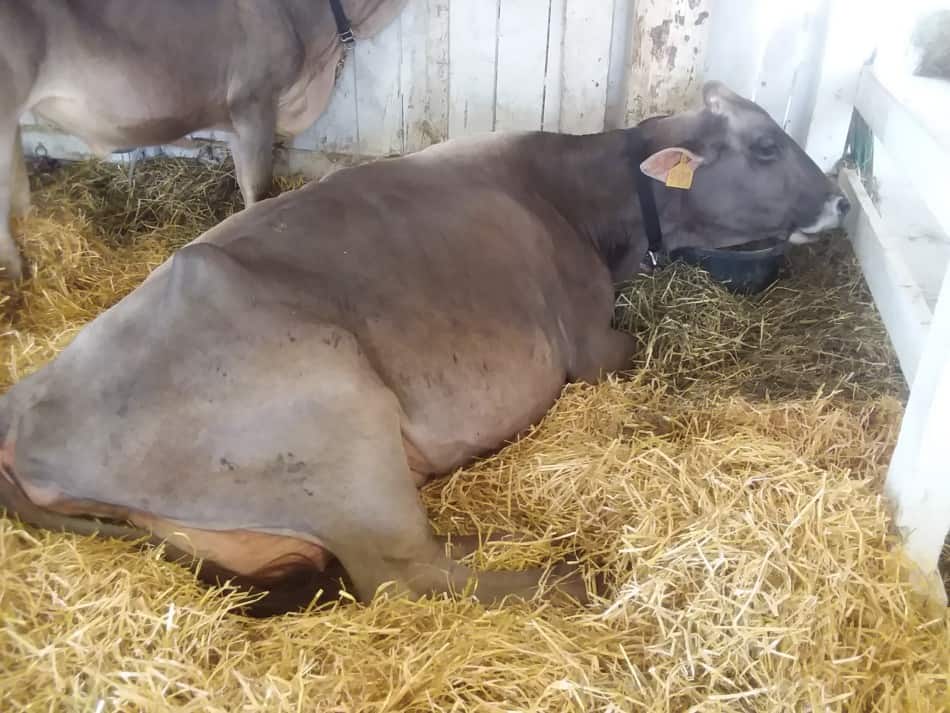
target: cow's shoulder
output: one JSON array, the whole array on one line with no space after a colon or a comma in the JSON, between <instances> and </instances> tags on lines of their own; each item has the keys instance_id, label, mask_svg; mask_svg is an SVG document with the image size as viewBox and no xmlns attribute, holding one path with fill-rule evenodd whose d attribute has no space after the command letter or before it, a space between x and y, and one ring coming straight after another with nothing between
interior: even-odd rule
<instances>
[{"instance_id":1,"label":"cow's shoulder","mask_svg":"<svg viewBox=\"0 0 950 713\"><path fill-rule=\"evenodd\" d=\"M175 311L178 306L186 311L199 307L216 307L232 311L246 307L256 299L257 278L255 270L230 254L229 250L209 242L194 242L181 249L171 258L161 286L163 307Z\"/></svg>"}]
</instances>

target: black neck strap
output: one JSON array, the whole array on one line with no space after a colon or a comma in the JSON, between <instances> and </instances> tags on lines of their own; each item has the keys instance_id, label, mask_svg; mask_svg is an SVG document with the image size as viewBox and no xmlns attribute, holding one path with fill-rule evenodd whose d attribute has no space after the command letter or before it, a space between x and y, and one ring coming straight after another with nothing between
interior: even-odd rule
<instances>
[{"instance_id":1,"label":"black neck strap","mask_svg":"<svg viewBox=\"0 0 950 713\"><path fill-rule=\"evenodd\" d=\"M641 139L637 144L637 150L633 152L633 168L643 223L643 227L648 239L648 250L643 262L645 267L654 268L658 267L658 257L663 248L663 239L661 226L654 193L653 183L654 179L644 174L640 167L641 163L647 158L646 142Z\"/></svg>"},{"instance_id":2,"label":"black neck strap","mask_svg":"<svg viewBox=\"0 0 950 713\"><path fill-rule=\"evenodd\" d=\"M335 20L339 40L345 45L351 45L355 43L355 38L353 34L350 22L346 15L342 6L341 0L328 0Z\"/></svg>"}]
</instances>

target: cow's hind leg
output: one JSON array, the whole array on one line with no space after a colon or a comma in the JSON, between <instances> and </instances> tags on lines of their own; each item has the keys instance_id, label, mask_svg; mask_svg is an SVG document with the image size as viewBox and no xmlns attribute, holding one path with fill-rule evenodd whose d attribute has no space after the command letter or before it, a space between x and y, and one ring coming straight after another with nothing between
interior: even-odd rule
<instances>
[{"instance_id":1,"label":"cow's hind leg","mask_svg":"<svg viewBox=\"0 0 950 713\"><path fill-rule=\"evenodd\" d=\"M87 537L93 536L117 539L143 545L162 546L165 558L171 562L190 568L194 567L197 577L204 583L214 586L228 585L254 595L249 604L240 607L245 614L256 617L270 616L303 609L312 603L332 601L339 598L342 591L352 588L345 571L337 561L332 562L323 570L311 567L300 567L278 577L262 577L240 574L211 560L198 560L189 547L173 543L151 531L133 525L66 514L35 505L6 473L0 473L0 514L15 517L33 527Z\"/></svg>"},{"instance_id":2,"label":"cow's hind leg","mask_svg":"<svg viewBox=\"0 0 950 713\"><path fill-rule=\"evenodd\" d=\"M237 574L206 559L197 568L197 577L206 584L213 586L231 586L252 595L252 602L240 608L244 614L254 617L265 617L303 610L312 605L320 605L340 600L343 591L352 591L353 587L339 560L332 560L323 571L313 568L300 568L276 580L272 580ZM191 560L185 560L184 564L191 564Z\"/></svg>"},{"instance_id":3,"label":"cow's hind leg","mask_svg":"<svg viewBox=\"0 0 950 713\"><path fill-rule=\"evenodd\" d=\"M273 173L273 146L275 137L276 117L274 102L246 100L232 103L231 113L234 136L230 142L238 181L246 208L265 197L271 189Z\"/></svg>"}]
</instances>

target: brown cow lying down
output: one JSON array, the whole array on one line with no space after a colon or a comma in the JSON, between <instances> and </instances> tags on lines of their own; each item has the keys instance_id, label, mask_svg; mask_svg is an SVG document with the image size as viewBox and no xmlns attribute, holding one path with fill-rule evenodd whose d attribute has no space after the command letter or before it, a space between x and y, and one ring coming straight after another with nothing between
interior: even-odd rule
<instances>
[{"instance_id":1,"label":"brown cow lying down","mask_svg":"<svg viewBox=\"0 0 950 713\"><path fill-rule=\"evenodd\" d=\"M248 206L270 189L274 134L296 135L311 125L327 106L343 51L329 0L24 0L1 0L0 5L0 278L18 279L23 269L9 226L10 213L21 214L29 207L29 187L24 167L18 123L23 113L31 110L84 140L96 154L104 155L120 148L170 143L200 129L221 129L234 133L231 143L238 181ZM407 0L343 0L342 6L356 36L367 37L379 31L397 15Z\"/></svg>"},{"instance_id":2,"label":"brown cow lying down","mask_svg":"<svg viewBox=\"0 0 950 713\"><path fill-rule=\"evenodd\" d=\"M634 182L640 164L650 177L668 245L730 246L770 235L812 234L837 225L847 206L830 181L759 107L712 83L699 110L644 122L640 127L587 136L521 133L446 142L415 154L349 169L236 214L182 249L127 297L87 326L52 363L14 386L0 401L0 503L30 523L81 532L102 531L87 515L132 524L104 526L106 534L135 535L147 532L230 573L271 588L326 567L333 557L345 568L359 598L366 601L387 581L413 596L463 589L476 574L450 557L431 530L415 488L498 448L542 417L570 380L594 380L629 363L634 341L611 328L615 284L635 273L646 248ZM542 571L478 573L476 596L492 601L509 594L534 595ZM695 170L690 190L667 188L663 181L682 158ZM574 575L559 586L580 599L585 589Z\"/></svg>"}]
</instances>

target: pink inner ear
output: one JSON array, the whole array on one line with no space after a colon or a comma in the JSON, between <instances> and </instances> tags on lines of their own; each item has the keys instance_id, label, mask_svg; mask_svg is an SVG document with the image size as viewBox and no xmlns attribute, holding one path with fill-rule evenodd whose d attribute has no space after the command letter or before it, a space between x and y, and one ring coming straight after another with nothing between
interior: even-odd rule
<instances>
[{"instance_id":1,"label":"pink inner ear","mask_svg":"<svg viewBox=\"0 0 950 713\"><path fill-rule=\"evenodd\" d=\"M695 171L704 161L702 157L682 147L672 147L663 149L653 154L640 164L641 171L646 175L660 182L665 183L672 168L680 162L681 158L685 155L688 160L690 168Z\"/></svg>"}]
</instances>

